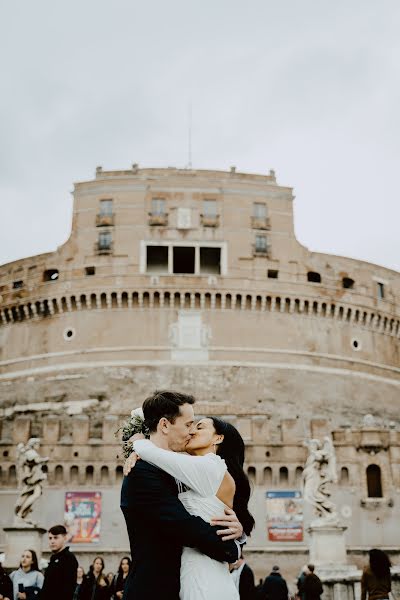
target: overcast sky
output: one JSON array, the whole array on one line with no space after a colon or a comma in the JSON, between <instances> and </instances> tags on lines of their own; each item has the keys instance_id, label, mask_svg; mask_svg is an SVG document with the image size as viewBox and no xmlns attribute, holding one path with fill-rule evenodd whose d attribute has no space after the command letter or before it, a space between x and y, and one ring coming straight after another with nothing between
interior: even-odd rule
<instances>
[{"instance_id":1,"label":"overcast sky","mask_svg":"<svg viewBox=\"0 0 400 600\"><path fill-rule=\"evenodd\" d=\"M350 256L400 270L400 193L399 189L400 109L400 0L144 0L24 0L16 2L0 0L1 129L0 134L0 263L52 250L68 238L71 221L73 181L93 179L97 164L105 169L128 168L134 161L143 166L187 166L188 103L192 103L193 125L193 168L227 169L235 164L238 171L266 173L275 168L279 184L294 186L297 239L312 250Z\"/></svg>"}]
</instances>

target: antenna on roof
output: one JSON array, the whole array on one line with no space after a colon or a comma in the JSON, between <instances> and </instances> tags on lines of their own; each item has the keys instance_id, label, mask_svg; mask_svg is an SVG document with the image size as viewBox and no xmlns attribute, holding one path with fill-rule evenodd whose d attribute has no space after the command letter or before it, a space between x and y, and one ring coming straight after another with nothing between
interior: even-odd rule
<instances>
[{"instance_id":1,"label":"antenna on roof","mask_svg":"<svg viewBox=\"0 0 400 600\"><path fill-rule=\"evenodd\" d=\"M188 105L188 161L187 168L190 169L192 168L192 105L191 100L189 100Z\"/></svg>"}]
</instances>

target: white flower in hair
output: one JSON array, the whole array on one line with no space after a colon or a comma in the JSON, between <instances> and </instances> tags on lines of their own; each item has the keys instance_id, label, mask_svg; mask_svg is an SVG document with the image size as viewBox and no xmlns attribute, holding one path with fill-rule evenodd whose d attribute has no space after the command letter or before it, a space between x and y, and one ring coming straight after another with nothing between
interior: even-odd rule
<instances>
[{"instance_id":1,"label":"white flower in hair","mask_svg":"<svg viewBox=\"0 0 400 600\"><path fill-rule=\"evenodd\" d=\"M137 417L141 419L142 420L144 420L144 415L143 410L140 406L139 408L133 409L131 412L131 417Z\"/></svg>"}]
</instances>

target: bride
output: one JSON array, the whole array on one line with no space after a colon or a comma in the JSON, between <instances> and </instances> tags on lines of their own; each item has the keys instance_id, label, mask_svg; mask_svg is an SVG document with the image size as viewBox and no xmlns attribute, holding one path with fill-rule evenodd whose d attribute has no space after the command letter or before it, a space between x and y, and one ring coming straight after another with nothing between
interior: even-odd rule
<instances>
[{"instance_id":1,"label":"bride","mask_svg":"<svg viewBox=\"0 0 400 600\"><path fill-rule=\"evenodd\" d=\"M135 434L131 439L134 451L127 460L125 467L125 475L139 458L163 470L184 484L185 488L179 495L180 500L190 514L198 516L209 522L226 507L233 508L246 534L249 536L254 526L254 520L248 509L250 490L249 481L243 469L245 447L242 437L233 425L216 417L202 418L193 428L190 439L186 446L186 453L180 453L160 448L140 434ZM193 548L184 547L181 564L181 600L239 600L239 595L227 565L210 558Z\"/></svg>"}]
</instances>

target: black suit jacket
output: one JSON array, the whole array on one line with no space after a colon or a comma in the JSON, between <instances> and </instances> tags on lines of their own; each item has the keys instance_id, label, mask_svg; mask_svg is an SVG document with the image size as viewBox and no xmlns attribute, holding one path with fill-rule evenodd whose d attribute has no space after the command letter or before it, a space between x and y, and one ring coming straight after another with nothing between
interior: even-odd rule
<instances>
[{"instance_id":1,"label":"black suit jacket","mask_svg":"<svg viewBox=\"0 0 400 600\"><path fill-rule=\"evenodd\" d=\"M212 527L200 518L190 515L178 498L178 488L174 479L166 473L140 459L135 467L123 481L121 493L121 506L126 522L130 543L133 562L133 568L127 580L124 592L124 600L179 600L181 552L183 546L196 547L203 553L219 561L235 562L238 557L237 545L232 541L222 542L221 537L216 534L218 527Z\"/></svg>"}]
</instances>

